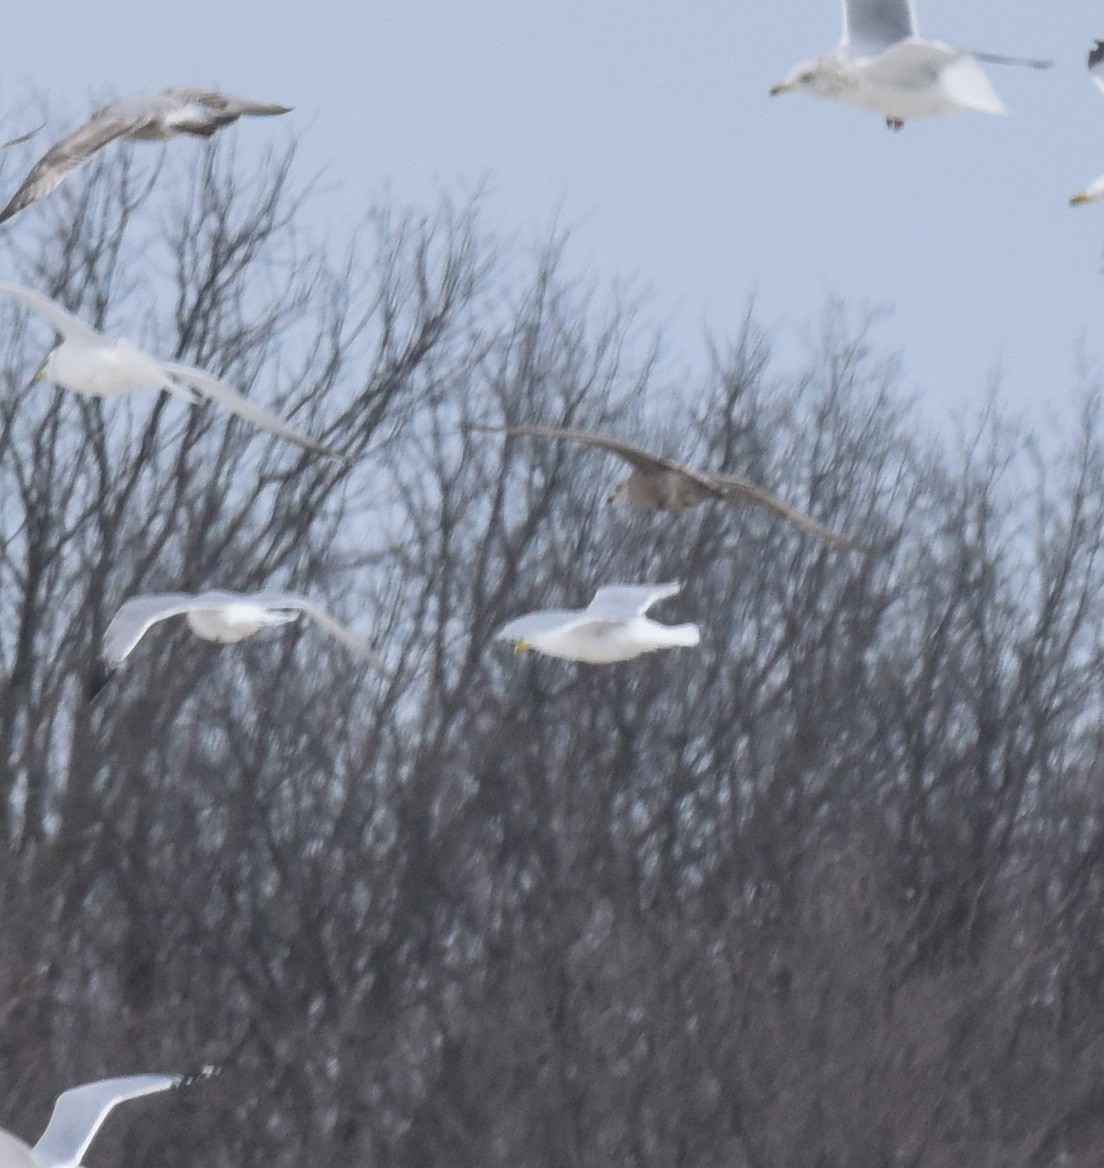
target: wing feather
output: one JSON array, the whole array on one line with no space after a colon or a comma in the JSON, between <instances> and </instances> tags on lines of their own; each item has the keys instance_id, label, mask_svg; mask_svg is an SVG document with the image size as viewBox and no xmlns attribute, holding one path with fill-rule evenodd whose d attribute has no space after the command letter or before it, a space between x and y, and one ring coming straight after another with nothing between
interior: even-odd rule
<instances>
[{"instance_id":1,"label":"wing feather","mask_svg":"<svg viewBox=\"0 0 1104 1168\"><path fill-rule=\"evenodd\" d=\"M755 504L838 547L869 554L870 549L850 538L826 526L762 488L746 480L733 476L721 474L710 474L709 479L729 502L739 499Z\"/></svg>"},{"instance_id":2,"label":"wing feather","mask_svg":"<svg viewBox=\"0 0 1104 1168\"><path fill-rule=\"evenodd\" d=\"M144 1074L107 1079L83 1085L66 1091L58 1097L46 1129L33 1149L34 1158L42 1168L76 1168L107 1114L120 1102L169 1089L181 1081L181 1075Z\"/></svg>"},{"instance_id":3,"label":"wing feather","mask_svg":"<svg viewBox=\"0 0 1104 1168\"><path fill-rule=\"evenodd\" d=\"M343 461L343 456L325 445L302 434L281 418L242 395L225 383L201 370L174 362L165 362L164 367L168 373L196 389L199 393L267 432L291 441L310 451Z\"/></svg>"},{"instance_id":4,"label":"wing feather","mask_svg":"<svg viewBox=\"0 0 1104 1168\"><path fill-rule=\"evenodd\" d=\"M288 608L304 613L348 649L386 675L391 671L368 644L337 621L321 606L305 597L295 593L263 592L248 598L269 608Z\"/></svg>"},{"instance_id":5,"label":"wing feather","mask_svg":"<svg viewBox=\"0 0 1104 1168\"><path fill-rule=\"evenodd\" d=\"M590 618L620 621L644 614L649 608L660 600L681 592L682 584L678 582L651 585L614 584L600 587L585 612Z\"/></svg>"},{"instance_id":6,"label":"wing feather","mask_svg":"<svg viewBox=\"0 0 1104 1168\"><path fill-rule=\"evenodd\" d=\"M57 188L68 175L88 162L110 142L133 133L148 121L148 116L137 103L126 100L111 102L93 113L86 122L52 146L33 166L5 207L0 212L0 224Z\"/></svg>"},{"instance_id":7,"label":"wing feather","mask_svg":"<svg viewBox=\"0 0 1104 1168\"><path fill-rule=\"evenodd\" d=\"M12 297L48 320L59 333L66 337L73 338L90 343L102 343L105 337L101 334L54 301L44 295L22 285L0 282L0 294Z\"/></svg>"},{"instance_id":8,"label":"wing feather","mask_svg":"<svg viewBox=\"0 0 1104 1168\"><path fill-rule=\"evenodd\" d=\"M486 432L507 434L513 436L529 436L550 438L576 442L598 448L616 454L635 468L652 473L668 470L686 473L688 469L680 464L655 456L635 445L619 439L583 430L535 425L497 426L469 423L466 428Z\"/></svg>"},{"instance_id":9,"label":"wing feather","mask_svg":"<svg viewBox=\"0 0 1104 1168\"><path fill-rule=\"evenodd\" d=\"M875 56L901 40L919 35L912 0L843 0L843 44L861 56Z\"/></svg>"},{"instance_id":10,"label":"wing feather","mask_svg":"<svg viewBox=\"0 0 1104 1168\"><path fill-rule=\"evenodd\" d=\"M230 593L208 592L199 595L179 593L147 594L128 599L120 608L105 631L101 655L108 669L119 668L149 629L156 623L192 611L217 608L234 598Z\"/></svg>"}]
</instances>

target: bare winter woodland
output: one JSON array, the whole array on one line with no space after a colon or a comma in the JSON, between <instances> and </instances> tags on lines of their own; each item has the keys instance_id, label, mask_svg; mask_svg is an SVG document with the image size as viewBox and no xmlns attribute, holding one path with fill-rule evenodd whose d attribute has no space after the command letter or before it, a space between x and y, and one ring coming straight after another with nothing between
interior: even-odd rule
<instances>
[{"instance_id":1,"label":"bare winter woodland","mask_svg":"<svg viewBox=\"0 0 1104 1168\"><path fill-rule=\"evenodd\" d=\"M214 371L351 457L348 467L308 456L215 410L151 395L108 404L29 382L49 342L49 330L6 307L0 315L0 1017L0 1123L30 1136L62 1087L104 1075L223 1062L224 1075L184 1097L129 1104L93 1149L89 1166L500 1168L884 1168L1097 1167L1104 1158L1104 418L1090 386L1063 449L1047 458L992 416L957 444L925 439L869 329L836 309L816 328L802 373L780 366L763 325L739 321L698 384L667 385L632 314L565 272L556 245L537 256L499 247L475 207L376 213L346 250L307 232L288 155L243 174L221 143L166 159L153 191L151 154L106 157L1 242L6 270L106 327L141 321L138 343ZM221 651L167 625L143 642L104 702L84 701L101 634L120 602L139 590L288 586L312 592L372 640L395 672L386 681L310 630L285 629ZM883 551L869 559L833 550L759 513L705 506L682 518L635 516L603 505L620 467L593 451L463 432L464 420L590 425L755 481ZM583 604L601 582L674 579L687 587L662 615L702 623L703 647L602 669L514 656L491 639L500 623L532 607Z\"/></svg>"}]
</instances>

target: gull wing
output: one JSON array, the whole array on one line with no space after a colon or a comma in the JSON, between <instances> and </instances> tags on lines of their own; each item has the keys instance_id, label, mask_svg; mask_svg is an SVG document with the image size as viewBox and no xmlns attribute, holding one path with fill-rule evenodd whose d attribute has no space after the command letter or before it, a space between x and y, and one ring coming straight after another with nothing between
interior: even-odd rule
<instances>
[{"instance_id":1,"label":"gull wing","mask_svg":"<svg viewBox=\"0 0 1104 1168\"><path fill-rule=\"evenodd\" d=\"M104 336L49 298L24 286L11 283L0 283L0 295L7 295L19 301L49 321L57 331L65 337L93 344L103 343Z\"/></svg>"},{"instance_id":2,"label":"gull wing","mask_svg":"<svg viewBox=\"0 0 1104 1168\"><path fill-rule=\"evenodd\" d=\"M181 1075L143 1074L102 1080L67 1090L58 1097L45 1132L33 1148L34 1158L42 1168L76 1168L107 1114L120 1102L169 1089L182 1081Z\"/></svg>"},{"instance_id":3,"label":"gull wing","mask_svg":"<svg viewBox=\"0 0 1104 1168\"><path fill-rule=\"evenodd\" d=\"M637 585L615 584L601 587L584 612L590 620L624 621L643 614L654 604L660 600L678 593L682 587L680 582L652 585Z\"/></svg>"},{"instance_id":4,"label":"gull wing","mask_svg":"<svg viewBox=\"0 0 1104 1168\"><path fill-rule=\"evenodd\" d=\"M370 646L330 616L328 612L316 603L298 594L273 592L262 592L248 599L269 608L284 608L304 613L347 648L385 674L390 672L386 665Z\"/></svg>"},{"instance_id":5,"label":"gull wing","mask_svg":"<svg viewBox=\"0 0 1104 1168\"><path fill-rule=\"evenodd\" d=\"M173 377L190 385L201 394L262 429L277 436L294 442L308 450L344 462L344 457L328 447L302 434L276 415L248 399L225 383L194 367L172 362L163 362L163 368Z\"/></svg>"},{"instance_id":6,"label":"gull wing","mask_svg":"<svg viewBox=\"0 0 1104 1168\"><path fill-rule=\"evenodd\" d=\"M192 611L220 608L238 598L231 594L222 592L207 592L198 595L178 593L151 594L134 597L123 604L105 631L101 655L109 668L116 669L122 664L150 628L160 621Z\"/></svg>"},{"instance_id":7,"label":"gull wing","mask_svg":"<svg viewBox=\"0 0 1104 1168\"><path fill-rule=\"evenodd\" d=\"M565 632L587 625L604 623L591 615L588 610L545 610L525 614L510 621L495 633L495 640L525 640L535 635L547 632Z\"/></svg>"},{"instance_id":8,"label":"gull wing","mask_svg":"<svg viewBox=\"0 0 1104 1168\"><path fill-rule=\"evenodd\" d=\"M1104 92L1104 40L1097 40L1088 54L1088 68L1094 83Z\"/></svg>"},{"instance_id":9,"label":"gull wing","mask_svg":"<svg viewBox=\"0 0 1104 1168\"><path fill-rule=\"evenodd\" d=\"M206 107L217 115L233 119L243 116L278 116L291 112L291 108L279 104L260 102L249 99L241 98L208 89L184 87L170 87L161 91L161 95L181 104L197 103Z\"/></svg>"},{"instance_id":10,"label":"gull wing","mask_svg":"<svg viewBox=\"0 0 1104 1168\"><path fill-rule=\"evenodd\" d=\"M843 0L843 33L842 44L859 56L875 56L899 41L918 35L915 13L911 0Z\"/></svg>"},{"instance_id":11,"label":"gull wing","mask_svg":"<svg viewBox=\"0 0 1104 1168\"><path fill-rule=\"evenodd\" d=\"M727 501L743 500L761 507L835 546L869 554L869 549L856 541L824 525L755 484L734 476L712 473L709 478Z\"/></svg>"},{"instance_id":12,"label":"gull wing","mask_svg":"<svg viewBox=\"0 0 1104 1168\"><path fill-rule=\"evenodd\" d=\"M655 473L666 470L686 474L693 478L698 476L681 464L655 456L637 446L619 439L583 430L535 425L497 426L469 423L466 428L486 432L507 434L513 436L532 436L572 441L591 446L616 454L635 468L650 473Z\"/></svg>"},{"instance_id":13,"label":"gull wing","mask_svg":"<svg viewBox=\"0 0 1104 1168\"><path fill-rule=\"evenodd\" d=\"M68 175L85 164L108 144L135 131L150 119L140 102L125 99L109 103L93 113L84 124L57 142L30 170L20 186L0 213L0 224L31 204L56 189Z\"/></svg>"}]
</instances>

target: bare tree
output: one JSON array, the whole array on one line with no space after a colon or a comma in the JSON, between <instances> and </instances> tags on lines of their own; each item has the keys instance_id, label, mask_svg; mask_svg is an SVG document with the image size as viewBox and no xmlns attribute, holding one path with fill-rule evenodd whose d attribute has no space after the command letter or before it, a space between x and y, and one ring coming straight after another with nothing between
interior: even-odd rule
<instances>
[{"instance_id":1,"label":"bare tree","mask_svg":"<svg viewBox=\"0 0 1104 1168\"><path fill-rule=\"evenodd\" d=\"M1050 461L993 412L955 447L924 439L870 321L830 306L800 368L785 370L751 310L694 386L665 386L656 341L625 303L569 278L557 240L531 258L496 245L475 204L420 213L379 209L345 248L309 238L290 151L244 169L226 139L193 156L107 154L0 242L12 272L104 327L217 373L348 456L323 462L215 410L151 395L107 403L28 384L49 338L13 309L2 312L0 450L0 1027L6 1124L30 1134L56 1092L75 1080L146 1067L225 1062L222 1080L159 1112L157 1125L118 1123L95 1154L232 1164L844 1166L1083 1165L1100 1163L1103 806L1100 799L1103 452L1095 392L1066 448ZM317 594L374 641L392 670L382 677L303 628L217 650L167 626L145 639L100 705L84 699L103 630L121 601L141 590L290 586ZM603 503L616 471L592 451L472 433L468 421L591 426L756 482L878 550L869 558L834 550L757 510L704 506L680 518L626 513ZM501 623L532 606L582 603L604 581L675 579L687 584L668 614L702 623L701 650L599 669L513 657L492 639Z\"/></svg>"}]
</instances>

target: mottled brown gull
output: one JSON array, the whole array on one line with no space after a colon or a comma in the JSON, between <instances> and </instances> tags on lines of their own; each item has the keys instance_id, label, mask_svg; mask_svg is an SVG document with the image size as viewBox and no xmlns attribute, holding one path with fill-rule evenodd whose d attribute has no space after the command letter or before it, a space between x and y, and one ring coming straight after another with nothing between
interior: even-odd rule
<instances>
[{"instance_id":1,"label":"mottled brown gull","mask_svg":"<svg viewBox=\"0 0 1104 1168\"><path fill-rule=\"evenodd\" d=\"M470 423L467 428L486 432L567 440L593 446L618 455L632 467L632 473L609 495L609 501L645 509L665 511L677 515L705 501L746 502L761 507L834 545L848 550L864 552L869 550L856 541L826 526L747 480L727 474L699 471L678 462L656 456L637 446L620 439L583 430L535 425L497 426Z\"/></svg>"},{"instance_id":2,"label":"mottled brown gull","mask_svg":"<svg viewBox=\"0 0 1104 1168\"><path fill-rule=\"evenodd\" d=\"M165 141L181 135L208 137L244 116L274 116L291 112L289 107L234 97L211 90L175 86L154 94L138 95L113 101L96 110L84 124L60 140L33 166L20 186L0 213L0 224L57 188L68 175L88 162L107 145L119 139Z\"/></svg>"}]
</instances>

